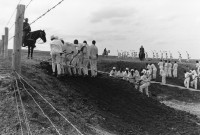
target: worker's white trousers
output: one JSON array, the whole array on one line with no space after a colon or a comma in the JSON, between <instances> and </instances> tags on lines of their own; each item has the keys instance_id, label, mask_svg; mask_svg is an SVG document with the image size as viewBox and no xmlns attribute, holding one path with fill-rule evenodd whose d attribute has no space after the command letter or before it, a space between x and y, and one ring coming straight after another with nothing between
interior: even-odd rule
<instances>
[{"instance_id":1,"label":"worker's white trousers","mask_svg":"<svg viewBox=\"0 0 200 135\"><path fill-rule=\"evenodd\" d=\"M189 78L185 78L184 82L184 86L187 88L189 88L189 86L190 78L188 77Z\"/></svg>"},{"instance_id":2,"label":"worker's white trousers","mask_svg":"<svg viewBox=\"0 0 200 135\"><path fill-rule=\"evenodd\" d=\"M74 75L78 74L77 73L78 59L78 57L74 57L71 63L71 68L73 72Z\"/></svg>"},{"instance_id":3,"label":"worker's white trousers","mask_svg":"<svg viewBox=\"0 0 200 135\"><path fill-rule=\"evenodd\" d=\"M166 84L166 76L162 76L162 84Z\"/></svg>"},{"instance_id":4,"label":"worker's white trousers","mask_svg":"<svg viewBox=\"0 0 200 135\"><path fill-rule=\"evenodd\" d=\"M169 76L168 73L168 68L166 67L165 66L164 70L166 74L167 78Z\"/></svg>"},{"instance_id":5,"label":"worker's white trousers","mask_svg":"<svg viewBox=\"0 0 200 135\"><path fill-rule=\"evenodd\" d=\"M83 57L79 57L77 63L77 65L78 75L82 75L83 63Z\"/></svg>"},{"instance_id":6,"label":"worker's white trousers","mask_svg":"<svg viewBox=\"0 0 200 135\"><path fill-rule=\"evenodd\" d=\"M160 69L160 73L159 73L161 77L161 71L163 70L163 66L159 67Z\"/></svg>"},{"instance_id":7,"label":"worker's white trousers","mask_svg":"<svg viewBox=\"0 0 200 135\"><path fill-rule=\"evenodd\" d=\"M168 68L168 76L171 77L172 77L172 73L171 68Z\"/></svg>"},{"instance_id":8,"label":"worker's white trousers","mask_svg":"<svg viewBox=\"0 0 200 135\"><path fill-rule=\"evenodd\" d=\"M83 71L84 75L88 75L88 68L89 62L90 62L88 58L84 58L83 61Z\"/></svg>"},{"instance_id":9,"label":"worker's white trousers","mask_svg":"<svg viewBox=\"0 0 200 135\"><path fill-rule=\"evenodd\" d=\"M197 89L197 83L198 81L196 77L192 82L191 80L191 87L195 87L193 88Z\"/></svg>"},{"instance_id":10,"label":"worker's white trousers","mask_svg":"<svg viewBox=\"0 0 200 135\"><path fill-rule=\"evenodd\" d=\"M90 59L91 72L91 76L95 77L96 75L97 77L97 60L95 59Z\"/></svg>"},{"instance_id":11,"label":"worker's white trousers","mask_svg":"<svg viewBox=\"0 0 200 135\"><path fill-rule=\"evenodd\" d=\"M141 93L145 93L149 98L149 94L148 89L149 83L146 83L142 84L139 88L139 90ZM144 92L143 91L144 89Z\"/></svg>"},{"instance_id":12,"label":"worker's white trousers","mask_svg":"<svg viewBox=\"0 0 200 135\"><path fill-rule=\"evenodd\" d=\"M177 69L174 69L173 72L173 76L176 77L177 77Z\"/></svg>"},{"instance_id":13,"label":"worker's white trousers","mask_svg":"<svg viewBox=\"0 0 200 135\"><path fill-rule=\"evenodd\" d=\"M57 74L60 75L61 73L61 66L60 62L61 64L61 59L60 54L53 54L51 55L52 61L52 71L55 72L56 70L56 65L57 67Z\"/></svg>"},{"instance_id":14,"label":"worker's white trousers","mask_svg":"<svg viewBox=\"0 0 200 135\"><path fill-rule=\"evenodd\" d=\"M153 70L153 79L156 79L157 70Z\"/></svg>"},{"instance_id":15,"label":"worker's white trousers","mask_svg":"<svg viewBox=\"0 0 200 135\"><path fill-rule=\"evenodd\" d=\"M72 67L70 65L70 61L67 61L66 66L67 64L67 74L71 76L72 74L72 69L71 71Z\"/></svg>"}]
</instances>

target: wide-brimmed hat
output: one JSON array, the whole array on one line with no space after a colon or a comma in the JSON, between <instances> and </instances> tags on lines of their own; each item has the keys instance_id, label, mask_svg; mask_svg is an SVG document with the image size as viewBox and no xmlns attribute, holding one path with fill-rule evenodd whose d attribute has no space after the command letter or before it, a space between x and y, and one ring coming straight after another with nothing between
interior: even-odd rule
<instances>
[{"instance_id":1,"label":"wide-brimmed hat","mask_svg":"<svg viewBox=\"0 0 200 135\"><path fill-rule=\"evenodd\" d=\"M54 39L56 37L53 35L51 35L50 39Z\"/></svg>"}]
</instances>

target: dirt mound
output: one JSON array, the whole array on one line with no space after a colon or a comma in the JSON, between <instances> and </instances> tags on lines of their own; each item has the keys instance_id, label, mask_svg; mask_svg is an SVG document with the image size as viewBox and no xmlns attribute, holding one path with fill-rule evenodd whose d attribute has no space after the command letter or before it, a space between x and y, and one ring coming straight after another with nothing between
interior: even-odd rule
<instances>
[{"instance_id":1,"label":"dirt mound","mask_svg":"<svg viewBox=\"0 0 200 135\"><path fill-rule=\"evenodd\" d=\"M194 121L198 122L199 121L195 116L185 112L177 111L160 103L155 99L146 97L140 93L129 83L125 81L119 79L111 78L105 75L99 75L98 78L67 77L60 80L61 84L65 84L71 88L69 89L75 92L67 98L69 106L74 106L71 111L82 113L81 117L89 120L88 122L89 124L98 125L110 131L114 131L119 134L153 134L151 135L160 134L191 133L198 134L200 133L198 125L194 123ZM93 106L92 109L99 113L91 119L84 117L88 112L84 110L85 106ZM62 91L59 96L66 99L67 91ZM125 67L130 63L124 62L116 62L120 65ZM102 63L97 66L105 67ZM145 66L144 63L139 66ZM43 69L46 66L42 66ZM74 94L78 92L78 95ZM78 104L84 104L82 105L77 105ZM107 69L103 69L106 71ZM112 67L111 65L108 66Z\"/></svg>"},{"instance_id":2,"label":"dirt mound","mask_svg":"<svg viewBox=\"0 0 200 135\"><path fill-rule=\"evenodd\" d=\"M23 60L22 67L22 73L26 80L46 98L57 110L61 112L86 135L93 135L95 134L100 135L107 134L130 135L174 135L178 134L193 135L199 135L200 133L199 119L195 116L185 112L175 110L162 104L155 98L148 98L140 93L129 83L119 79L115 79L102 74L99 74L97 78L83 77L65 77L58 80L57 78L50 75L51 69L50 64L46 63L40 64L39 61L31 60ZM32 129L39 132L46 131L42 134L48 133L54 134L55 132L52 126L45 118L28 95L23 97L25 104ZM40 104L47 114L53 121L55 124L63 133L70 134L70 130L74 134L72 127L63 120L62 117L57 114L35 93L29 88L28 88L32 93L34 97ZM97 64L99 69L105 71L109 71L113 66L120 67L138 68L139 69L144 67L146 63L140 62L136 63L124 62L117 62L101 61ZM38 52L39 57L45 58L47 57ZM160 87L153 87L150 89L160 89ZM156 96L157 92L155 91L154 95Z\"/></svg>"}]
</instances>

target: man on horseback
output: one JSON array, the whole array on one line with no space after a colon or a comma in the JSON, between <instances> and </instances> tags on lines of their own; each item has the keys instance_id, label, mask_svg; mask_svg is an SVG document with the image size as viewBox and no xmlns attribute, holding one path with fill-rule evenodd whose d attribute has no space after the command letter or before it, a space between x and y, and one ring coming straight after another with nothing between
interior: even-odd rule
<instances>
[{"instance_id":1,"label":"man on horseback","mask_svg":"<svg viewBox=\"0 0 200 135\"><path fill-rule=\"evenodd\" d=\"M24 22L23 23L23 32L22 43L22 47L26 47L25 46L24 42L27 37L27 36L29 32L30 34L31 28L28 22L28 18L23 19L26 21Z\"/></svg>"}]
</instances>

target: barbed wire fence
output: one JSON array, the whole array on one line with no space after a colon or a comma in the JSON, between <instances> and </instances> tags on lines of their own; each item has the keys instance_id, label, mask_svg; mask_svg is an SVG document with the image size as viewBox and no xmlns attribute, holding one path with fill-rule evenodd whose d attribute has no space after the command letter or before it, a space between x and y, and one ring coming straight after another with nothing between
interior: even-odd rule
<instances>
[{"instance_id":1,"label":"barbed wire fence","mask_svg":"<svg viewBox=\"0 0 200 135\"><path fill-rule=\"evenodd\" d=\"M62 3L64 0L59 1L56 5L55 5L49 9L41 15L34 20L29 24L30 26L36 22L43 17L52 10ZM9 41L14 38L16 34L10 38L9 37ZM28 6L27 4L26 9ZM29 1L32 2L32 1L33 0ZM26 28L25 26L24 30ZM23 32L22 30L21 32ZM18 32L17 34L19 34Z\"/></svg>"}]
</instances>

